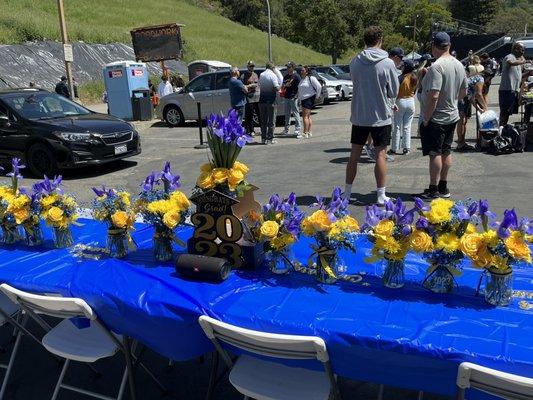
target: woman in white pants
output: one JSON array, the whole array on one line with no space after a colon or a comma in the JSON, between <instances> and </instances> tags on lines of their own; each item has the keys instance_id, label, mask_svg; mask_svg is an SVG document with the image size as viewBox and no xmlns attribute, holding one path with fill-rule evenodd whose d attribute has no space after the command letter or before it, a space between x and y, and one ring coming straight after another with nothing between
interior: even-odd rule
<instances>
[{"instance_id":1,"label":"woman in white pants","mask_svg":"<svg viewBox=\"0 0 533 400\"><path fill-rule=\"evenodd\" d=\"M412 60L408 59L404 61L404 69L400 77L400 86L396 102L394 117L394 124L393 128L391 149L388 154L409 154L411 150L411 127L415 111L415 95L418 81ZM400 153L400 148L403 151Z\"/></svg>"}]
</instances>

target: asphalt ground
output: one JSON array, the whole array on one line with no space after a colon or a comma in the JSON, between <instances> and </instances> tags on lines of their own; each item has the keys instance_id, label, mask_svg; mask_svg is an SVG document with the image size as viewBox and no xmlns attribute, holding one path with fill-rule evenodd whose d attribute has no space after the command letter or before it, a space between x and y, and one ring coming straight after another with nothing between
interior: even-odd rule
<instances>
[{"instance_id":1,"label":"asphalt ground","mask_svg":"<svg viewBox=\"0 0 533 400\"><path fill-rule=\"evenodd\" d=\"M314 116L313 138L307 140L278 136L279 143L271 146L252 144L245 147L239 159L251 167L248 180L261 188L256 192L258 200L266 201L271 193L286 195L292 191L298 194L299 202L304 205L311 203L316 194L328 195L336 184L344 187L344 173L350 150L349 101L316 108ZM145 176L151 172L160 170L166 159L171 161L175 172L180 174L184 191L189 194L193 187L201 164L208 160L208 151L193 149L198 142L198 128L192 123L182 128L169 128L159 122L137 123L142 139L143 151L141 155L109 165L64 172L65 191L73 193L82 206L90 205L93 195L90 187L102 185L123 188L136 193ZM501 212L506 208L516 207L519 214L533 216L532 149L531 144L526 152L496 157L482 153L456 153L448 182L454 199L470 198L487 198L495 211ZM203 399L207 390L210 355L204 359L177 363L169 370L165 358L148 350L144 352L143 360L171 391L165 398L141 370L136 372L138 399ZM25 339L15 365L5 399L38 400L50 398L62 366L36 344ZM388 194L408 201L428 185L428 159L422 157L415 127L411 155L397 156L394 162L389 163ZM66 382L111 395L116 395L124 364L123 360L118 354L114 359L98 361L95 366L105 375L96 380L87 368L75 364L67 375ZM354 187L355 198L367 205L375 201L374 165L365 158L361 163ZM376 398L378 387L375 383L358 382L340 378L340 388L343 399L371 399ZM242 399L225 378L221 380L214 399ZM385 399L404 400L417 398L414 391L386 387ZM0 362L6 362L12 345L10 341L11 331L7 326L0 330L0 342L7 350L7 354L0 354ZM58 399L65 400L78 400L86 397L63 390ZM490 108L497 110L497 87L493 86L490 96ZM363 205L352 205L351 210L360 221L365 213ZM471 142L475 137L475 120L469 122L468 137ZM439 400L445 397L426 394L424 399ZM275 133L280 133L284 128L278 127ZM39 332L39 327L33 326L34 332ZM34 179L28 179L26 184L33 183ZM102 110L102 106L95 106L95 110Z\"/></svg>"}]
</instances>

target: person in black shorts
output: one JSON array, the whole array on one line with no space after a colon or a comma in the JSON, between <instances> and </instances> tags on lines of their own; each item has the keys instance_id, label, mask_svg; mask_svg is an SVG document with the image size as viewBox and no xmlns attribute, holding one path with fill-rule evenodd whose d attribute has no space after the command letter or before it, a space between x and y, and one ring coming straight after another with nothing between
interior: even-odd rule
<instances>
[{"instance_id":1,"label":"person in black shorts","mask_svg":"<svg viewBox=\"0 0 533 400\"><path fill-rule=\"evenodd\" d=\"M377 205L384 205L389 199L386 195L386 176L387 172L386 155L387 146L391 143L392 119L392 106L398 93L399 87L398 71L393 60L389 58L389 54L381 49L383 41L383 30L378 26L370 26L364 34L365 49L351 60L350 67L350 72L353 83L353 93L350 120L352 124L351 143L352 144L350 158L346 168L345 190L343 195L345 199L351 198L352 185L357 173L357 166L364 146L371 135L376 155L375 175L377 190Z\"/></svg>"}]
</instances>

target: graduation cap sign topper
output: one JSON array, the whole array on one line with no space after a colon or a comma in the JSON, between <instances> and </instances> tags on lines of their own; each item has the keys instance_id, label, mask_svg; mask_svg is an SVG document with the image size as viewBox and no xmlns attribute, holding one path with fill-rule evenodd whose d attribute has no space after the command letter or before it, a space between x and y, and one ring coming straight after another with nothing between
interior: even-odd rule
<instances>
[{"instance_id":1,"label":"graduation cap sign topper","mask_svg":"<svg viewBox=\"0 0 533 400\"><path fill-rule=\"evenodd\" d=\"M196 205L197 209L196 213L192 215L191 220L195 227L193 236L188 242L188 253L199 254L214 257L219 257L227 259L235 268L240 268L243 263L241 246L237 242L242 238L243 232L243 228L240 220L233 214L232 207L240 202L233 198L215 190L211 190L191 197L191 201Z\"/></svg>"}]
</instances>

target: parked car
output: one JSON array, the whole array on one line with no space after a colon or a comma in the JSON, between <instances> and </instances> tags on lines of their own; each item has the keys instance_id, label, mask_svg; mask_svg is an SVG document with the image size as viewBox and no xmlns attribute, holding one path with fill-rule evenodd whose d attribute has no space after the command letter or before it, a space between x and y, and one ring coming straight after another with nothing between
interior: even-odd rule
<instances>
[{"instance_id":1,"label":"parked car","mask_svg":"<svg viewBox=\"0 0 533 400\"><path fill-rule=\"evenodd\" d=\"M350 68L349 64L336 64L335 67L339 68L345 73L350 74ZM348 78L349 79L352 77Z\"/></svg>"},{"instance_id":2,"label":"parked car","mask_svg":"<svg viewBox=\"0 0 533 400\"><path fill-rule=\"evenodd\" d=\"M347 73L339 66L335 65L331 65L329 66L319 66L313 67L317 72L321 73L325 73L330 75L338 79L352 80L349 73L349 69Z\"/></svg>"},{"instance_id":3,"label":"parked car","mask_svg":"<svg viewBox=\"0 0 533 400\"><path fill-rule=\"evenodd\" d=\"M341 95L342 85L340 81L332 77L327 74L321 73L317 73L318 77L324 82L323 87L325 86L327 90L327 97L325 103L332 101L336 101L341 99Z\"/></svg>"},{"instance_id":4,"label":"parked car","mask_svg":"<svg viewBox=\"0 0 533 400\"><path fill-rule=\"evenodd\" d=\"M71 168L105 163L133 156L141 153L141 145L139 135L133 125L110 115L96 113L62 96L40 89L23 88L25 89L0 89L0 158L4 163L12 157L23 158L31 172L38 177L55 175L60 168Z\"/></svg>"},{"instance_id":5,"label":"parked car","mask_svg":"<svg viewBox=\"0 0 533 400\"><path fill-rule=\"evenodd\" d=\"M344 80L338 79L328 74L322 73L318 73L318 74L326 84L326 87L331 88L330 92L333 94L337 91L339 84L340 86L340 100L346 100L351 99L353 92L353 82L350 80Z\"/></svg>"}]
</instances>

